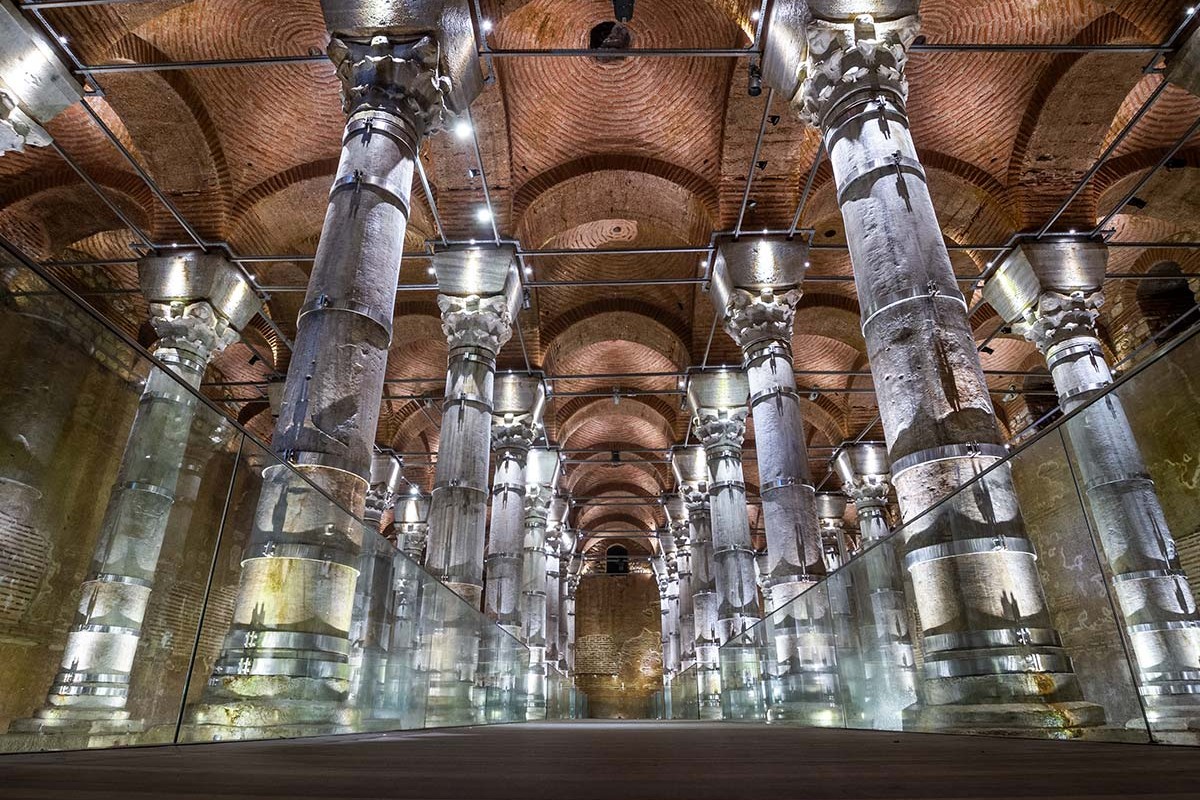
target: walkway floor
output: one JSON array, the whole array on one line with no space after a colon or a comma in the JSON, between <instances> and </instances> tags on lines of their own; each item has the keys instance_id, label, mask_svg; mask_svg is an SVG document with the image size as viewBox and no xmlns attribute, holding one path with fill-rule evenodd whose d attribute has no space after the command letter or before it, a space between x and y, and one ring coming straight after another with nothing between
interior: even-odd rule
<instances>
[{"instance_id":1,"label":"walkway floor","mask_svg":"<svg viewBox=\"0 0 1200 800\"><path fill-rule=\"evenodd\" d=\"M0 798L7 800L78 800L162 798L402 798L484 800L772 800L861 800L880 798L975 799L1200 798L1200 750L1157 746L1053 742L785 728L715 723L589 721L256 743L144 748L105 752L0 756Z\"/></svg>"}]
</instances>

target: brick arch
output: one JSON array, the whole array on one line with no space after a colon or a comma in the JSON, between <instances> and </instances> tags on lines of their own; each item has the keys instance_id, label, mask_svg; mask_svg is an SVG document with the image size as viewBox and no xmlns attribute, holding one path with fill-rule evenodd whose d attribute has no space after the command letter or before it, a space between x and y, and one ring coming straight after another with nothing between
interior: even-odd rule
<instances>
[{"instance_id":1,"label":"brick arch","mask_svg":"<svg viewBox=\"0 0 1200 800\"><path fill-rule=\"evenodd\" d=\"M541 337L546 355L544 361L547 372L553 372L553 364L565 349L577 350L592 344L614 341L628 342L648 348L666 357L680 369L686 367L692 359L686 343L689 339L688 326L675 316L666 313L656 305L641 300L625 298L606 298L581 304L562 314L542 327Z\"/></svg>"},{"instance_id":2,"label":"brick arch","mask_svg":"<svg viewBox=\"0 0 1200 800\"><path fill-rule=\"evenodd\" d=\"M713 185L698 175L684 168L659 159L646 156L610 153L592 155L560 164L529 179L513 195L513 218L519 225L523 216L539 197L556 186L575 178L602 171L643 173L657 177L678 185L699 198L714 220L718 214L718 193Z\"/></svg>"},{"instance_id":3,"label":"brick arch","mask_svg":"<svg viewBox=\"0 0 1200 800\"><path fill-rule=\"evenodd\" d=\"M668 482L665 476L650 463L639 459L623 459L621 463L616 465L606 462L604 454L595 454L595 464L588 464L586 469L575 469L567 481L567 486L571 492L587 495L591 494L595 486L615 480L639 486L646 491L659 494L666 490Z\"/></svg>"},{"instance_id":4,"label":"brick arch","mask_svg":"<svg viewBox=\"0 0 1200 800\"><path fill-rule=\"evenodd\" d=\"M54 258L78 243L104 232L125 230L125 226L110 209L85 187L74 172L64 167L47 170L6 187L0 198L0 227L24 245L36 250L34 256L40 258ZM148 209L153 201L144 184L126 173L97 169L92 176L111 202L119 208L140 228L149 233L151 218Z\"/></svg>"},{"instance_id":5,"label":"brick arch","mask_svg":"<svg viewBox=\"0 0 1200 800\"><path fill-rule=\"evenodd\" d=\"M1058 207L1082 172L1094 159L1104 138L1127 95L1134 90L1142 75L1138 67L1145 58L1143 54L1122 55L1069 53L1056 55L1043 70L1025 107L1008 165L1006 182L1013 193L1022 225L1038 224ZM1092 22L1072 39L1072 44L1097 45L1138 40L1144 35L1137 26L1118 13L1107 13ZM1084 191L1060 221L1064 224L1093 217L1096 197L1094 186ZM1079 141L1094 142L1090 149L1079 147Z\"/></svg>"},{"instance_id":6,"label":"brick arch","mask_svg":"<svg viewBox=\"0 0 1200 800\"><path fill-rule=\"evenodd\" d=\"M580 398L590 400L567 414L558 414L558 439L563 446L570 446L574 437L589 427L600 426L607 431L610 421L617 431L639 441L638 446L667 447L674 441L673 418L667 416L663 409L645 401L654 398L623 398L617 407L607 398Z\"/></svg>"}]
</instances>

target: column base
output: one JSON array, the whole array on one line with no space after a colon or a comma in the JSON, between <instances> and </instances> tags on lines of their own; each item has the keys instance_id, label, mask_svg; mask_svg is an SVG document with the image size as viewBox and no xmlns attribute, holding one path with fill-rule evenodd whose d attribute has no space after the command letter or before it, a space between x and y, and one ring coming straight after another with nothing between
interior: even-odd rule
<instances>
[{"instance_id":1,"label":"column base","mask_svg":"<svg viewBox=\"0 0 1200 800\"><path fill-rule=\"evenodd\" d=\"M1040 738L1065 740L1088 738L1105 724L1105 713L1101 706L1083 701L1070 701L1058 703L1006 703L969 705L911 706L903 711L903 726L905 731Z\"/></svg>"},{"instance_id":2,"label":"column base","mask_svg":"<svg viewBox=\"0 0 1200 800\"><path fill-rule=\"evenodd\" d=\"M128 711L107 709L85 709L51 707L38 710L33 717L15 720L9 725L9 734L29 734L63 736L126 736L140 734L145 731L145 721L138 719L132 719Z\"/></svg>"},{"instance_id":3,"label":"column base","mask_svg":"<svg viewBox=\"0 0 1200 800\"><path fill-rule=\"evenodd\" d=\"M358 709L348 705L292 699L260 699L234 700L224 703L212 703L195 706L189 710L187 723L181 728L180 741L185 742L196 742L315 736L357 732L360 728L360 714Z\"/></svg>"}]
</instances>

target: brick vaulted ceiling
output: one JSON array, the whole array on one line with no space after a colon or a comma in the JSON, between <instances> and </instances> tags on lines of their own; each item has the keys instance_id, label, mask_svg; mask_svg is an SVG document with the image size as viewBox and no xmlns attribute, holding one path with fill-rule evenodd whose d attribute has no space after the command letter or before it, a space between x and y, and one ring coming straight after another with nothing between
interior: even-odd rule
<instances>
[{"instance_id":1,"label":"brick vaulted ceiling","mask_svg":"<svg viewBox=\"0 0 1200 800\"><path fill-rule=\"evenodd\" d=\"M739 219L748 173L753 175L745 229L787 228L817 153L818 136L775 100L756 166L751 167L767 95L748 96L746 57L635 57L607 60L577 57L496 57L492 80L471 109L499 232L529 250L702 247ZM738 363L736 347L720 329L711 337L715 309L695 279L704 274L704 253L657 254L541 256L525 259L534 282L677 277L678 285L538 286L501 358L501 368L539 367L555 380L547 417L547 439L568 450L567 486L576 496L653 497L671 487L663 451L687 435L675 373L694 365ZM200 237L244 255L312 255L338 155L343 120L333 68L325 61L98 74L102 94L85 101ZM1161 79L1145 72L1145 52L1006 53L971 51L913 53L910 69L912 128L948 243L1003 243L1014 232L1039 229ZM44 17L84 65L132 64L321 54L327 40L317 0L129 0L44 10ZM804 402L814 473L823 476L831 447L872 427L875 411L869 376L811 374L867 370L855 295L828 164L819 167L801 225L816 232L810 279L797 316L794 346ZM922 33L929 43L1159 44L1180 24L1186 3L1173 0L924 0ZM53 149L34 149L0 158L0 232L41 262L131 258L134 235ZM431 290L400 292L378 444L405 454L406 477L429 486L436 448L446 350ZM156 244L188 243L190 236L80 105L49 124L58 145ZM1056 229L1094 226L1200 115L1200 100L1171 86L1057 224ZM753 43L758 0L642 0L631 24L634 48L744 48ZM610 0L481 0L491 49L587 48L591 29L613 16ZM1144 208L1125 207L1113 222L1117 241L1200 241L1200 142L1193 140L1139 192ZM260 382L287 370L288 348L262 320L247 337L269 364L239 344L218 357L205 387L255 432L269 438L272 424ZM487 238L491 228L475 218L484 198L473 143L445 133L428 142L422 156L445 232L451 239ZM133 335L146 329L132 264L52 268L109 315ZM261 286L274 287L267 315L290 338L310 263L301 259L251 264ZM646 528L660 512L650 505L582 507L575 524L592 530ZM1111 270L1138 273L1168 258L1195 272L1187 249L1115 248ZM983 359L988 370L1026 370L1038 362L1025 342L1000 337ZM406 247L417 257L436 233L433 216L418 187ZM992 374L1001 422L1008 425L1016 402L999 397L1022 378ZM990 253L959 249L952 255L960 275L980 273ZM1115 337L1129 285L1113 283L1106 330ZM402 284L428 284L427 261L415 257L404 264ZM981 339L998 327L985 306L972 318ZM746 469L752 497L757 479L751 430ZM670 373L662 377L560 378L569 375Z\"/></svg>"}]
</instances>

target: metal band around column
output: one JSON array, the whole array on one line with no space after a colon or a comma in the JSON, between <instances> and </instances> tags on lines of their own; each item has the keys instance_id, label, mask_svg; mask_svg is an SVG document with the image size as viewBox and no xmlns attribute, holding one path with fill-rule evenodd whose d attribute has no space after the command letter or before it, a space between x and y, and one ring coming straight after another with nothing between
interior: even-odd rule
<instances>
[{"instance_id":1,"label":"metal band around column","mask_svg":"<svg viewBox=\"0 0 1200 800\"><path fill-rule=\"evenodd\" d=\"M958 290L947 292L935 287L929 287L925 293L914 290L907 293L888 294L864 308L864 320L861 326L864 336L869 325L877 316L891 308L906 303L921 300L940 301L950 301L962 307L966 311L970 310L964 296Z\"/></svg>"},{"instance_id":2,"label":"metal band around column","mask_svg":"<svg viewBox=\"0 0 1200 800\"><path fill-rule=\"evenodd\" d=\"M844 178L838 191L837 198L839 207L847 203L847 197L860 183L870 179L874 180L876 175L881 178L889 174L900 176L910 174L927 183L927 178L921 163L917 160L903 155L898 151L890 157L872 159L856 169Z\"/></svg>"},{"instance_id":3,"label":"metal band around column","mask_svg":"<svg viewBox=\"0 0 1200 800\"><path fill-rule=\"evenodd\" d=\"M336 178L329 193L329 197L331 201L337 193L348 190L358 193L365 187L379 196L387 203L396 207L404 215L405 219L409 219L409 205L404 198L405 190L386 179L367 175L360 170L356 170L352 173Z\"/></svg>"},{"instance_id":4,"label":"metal band around column","mask_svg":"<svg viewBox=\"0 0 1200 800\"><path fill-rule=\"evenodd\" d=\"M965 458L987 458L1004 459L1009 455L1009 451L1003 444L968 442L940 446L914 452L896 459L892 465L893 479L908 469L928 463Z\"/></svg>"},{"instance_id":5,"label":"metal band around column","mask_svg":"<svg viewBox=\"0 0 1200 800\"><path fill-rule=\"evenodd\" d=\"M787 487L798 486L811 492L815 493L815 489L812 485L805 483L799 478L792 476L788 476L769 481L762 484L759 491L760 496L768 494L779 489Z\"/></svg>"},{"instance_id":6,"label":"metal band around column","mask_svg":"<svg viewBox=\"0 0 1200 800\"><path fill-rule=\"evenodd\" d=\"M960 556L999 552L1005 552L1037 558L1033 545L1028 539L1002 536L959 540L932 545L913 550L904 556L904 568L909 571L915 566L925 563Z\"/></svg>"},{"instance_id":7,"label":"metal band around column","mask_svg":"<svg viewBox=\"0 0 1200 800\"><path fill-rule=\"evenodd\" d=\"M975 630L928 635L922 639L926 653L966 649L977 649L993 647L1036 646L1061 646L1061 640L1057 632L1050 628L1008 628L1002 629Z\"/></svg>"},{"instance_id":8,"label":"metal band around column","mask_svg":"<svg viewBox=\"0 0 1200 800\"><path fill-rule=\"evenodd\" d=\"M321 294L302 304L298 316L298 320L310 313L321 311L328 311L349 313L364 317L372 321L386 333L390 344L392 333L392 321L391 317L365 303L356 300L331 298L327 295Z\"/></svg>"},{"instance_id":9,"label":"metal band around column","mask_svg":"<svg viewBox=\"0 0 1200 800\"><path fill-rule=\"evenodd\" d=\"M459 393L445 399L443 403L443 409L456 405L465 405L475 407L489 414L493 412L493 406L491 400L481 395L470 393Z\"/></svg>"},{"instance_id":10,"label":"metal band around column","mask_svg":"<svg viewBox=\"0 0 1200 800\"><path fill-rule=\"evenodd\" d=\"M751 395L749 404L752 409L759 403L765 400L780 396L785 396L798 401L800 397L799 393L796 388L780 386L773 387L761 390Z\"/></svg>"},{"instance_id":11,"label":"metal band around column","mask_svg":"<svg viewBox=\"0 0 1200 800\"><path fill-rule=\"evenodd\" d=\"M979 656L952 656L944 658L926 658L924 666L926 678L951 678L1012 673L1039 673L1071 672L1073 668L1070 659L1065 654L1055 653L1028 653L1024 654Z\"/></svg>"}]
</instances>

